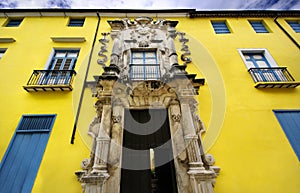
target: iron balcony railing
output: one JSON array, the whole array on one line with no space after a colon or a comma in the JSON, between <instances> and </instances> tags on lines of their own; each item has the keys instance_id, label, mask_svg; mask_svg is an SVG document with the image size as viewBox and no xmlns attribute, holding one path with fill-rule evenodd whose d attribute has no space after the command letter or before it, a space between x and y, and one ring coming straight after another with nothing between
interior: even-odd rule
<instances>
[{"instance_id":1,"label":"iron balcony railing","mask_svg":"<svg viewBox=\"0 0 300 193\"><path fill-rule=\"evenodd\" d=\"M77 73L73 70L34 70L26 86L24 86L24 89L28 91L46 91L53 90L51 91L61 90L63 91L68 90L72 90L72 86L71 86L74 76Z\"/></svg>"},{"instance_id":2,"label":"iron balcony railing","mask_svg":"<svg viewBox=\"0 0 300 193\"><path fill-rule=\"evenodd\" d=\"M158 64L130 64L130 79L133 80L159 80L160 78L160 65Z\"/></svg>"},{"instance_id":3,"label":"iron balcony railing","mask_svg":"<svg viewBox=\"0 0 300 193\"><path fill-rule=\"evenodd\" d=\"M296 82L294 78L292 76L288 71L286 67L270 67L268 68L251 68L248 70L252 77L255 83L257 83L256 86L260 88L263 87L273 88L273 87L277 88L284 87L294 87L299 86L300 82Z\"/></svg>"}]
</instances>

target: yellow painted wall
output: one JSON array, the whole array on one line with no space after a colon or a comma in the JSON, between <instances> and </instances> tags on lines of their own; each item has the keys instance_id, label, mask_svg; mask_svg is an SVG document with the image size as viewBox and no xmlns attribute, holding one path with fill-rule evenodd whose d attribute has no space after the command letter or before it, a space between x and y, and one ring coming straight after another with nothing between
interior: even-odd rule
<instances>
[{"instance_id":1,"label":"yellow painted wall","mask_svg":"<svg viewBox=\"0 0 300 193\"><path fill-rule=\"evenodd\" d=\"M254 83L237 50L241 48L266 48L280 67L285 65L296 80L300 80L300 73L299 68L300 54L299 50L274 23L272 18L225 18L228 24L231 30L232 34L215 34L211 25L210 20L225 20L224 18L165 18L172 20L178 20L177 31L185 32L190 41L188 45L192 54L193 61L187 68L188 72L198 74L197 78L205 78L206 84L200 88L199 103L199 112L207 130L204 136L204 144L207 152L213 154L216 160L216 165L221 167L221 173L217 179L215 189L216 193L251 193L255 192L260 193L270 192L275 193L298 193L298 182L300 178L300 167L299 162L272 110L277 109L300 109L300 87L295 89L254 89ZM74 145L70 145L70 140L79 99L97 22L97 17L87 17L83 28L67 27L68 17L26 17L20 27L14 28L1 27L0 37L13 37L17 41L13 43L0 43L0 48L8 48L0 62L0 87L1 91L0 100L0 113L2 117L0 121L0 159L3 156L20 119L23 114L58 114L32 191L36 193L60 192L75 193L81 192L81 187L74 174L75 170L80 170L79 166L82 159L89 157L89 148L90 138L86 135L87 128L94 115L93 100L90 89L85 89L80 117ZM73 85L75 89L71 92L48 92L28 93L21 87L27 83L33 69L43 69L50 53L53 48L80 48L80 54L75 69L77 73ZM101 44L97 40L92 58L91 67L88 74L88 80L93 81L93 75L99 75L103 69L97 64L98 54ZM82 36L86 38L86 43L55 43L49 38L53 36ZM262 19L272 32L267 34L256 34L249 23L249 19L257 20ZM102 38L101 32L107 32L111 30L106 20L116 19L101 17L100 27L97 39ZM295 39L300 42L299 34L294 33L282 18L277 19ZM176 40L177 51L180 56L180 43ZM6 22L6 18L0 18L0 26ZM107 47L111 50L111 40Z\"/></svg>"},{"instance_id":2,"label":"yellow painted wall","mask_svg":"<svg viewBox=\"0 0 300 193\"><path fill-rule=\"evenodd\" d=\"M33 71L37 69L44 69L49 56L53 48L80 48L80 53L76 64L75 71L80 69L86 67L90 50L91 50L97 23L97 17L87 17L83 27L67 27L69 17L26 17L19 27L1 27L0 33L0 37L12 37L17 41L13 43L0 43L0 48L7 48L7 50L0 60L1 71L0 72L0 87L1 91L0 100L1 127L0 132L0 157L2 158L21 118L22 114L57 114L56 120L54 124L36 180L32 192L36 193L59 192L66 192L70 193L81 192L81 187L77 180L74 172L79 169L82 159L89 156L89 150L83 143L77 133L76 136L76 142L73 146L70 143L74 121L74 117L77 107L73 107L73 103L74 93L79 94L83 83L74 85L74 91L70 92L45 92L29 93L24 90L22 86L26 85ZM68 36L81 37L85 37L86 41L82 43L56 43L52 41L50 37L69 37ZM0 18L0 26L6 22L6 18ZM81 75L74 77L80 79Z\"/></svg>"},{"instance_id":3,"label":"yellow painted wall","mask_svg":"<svg viewBox=\"0 0 300 193\"><path fill-rule=\"evenodd\" d=\"M226 108L224 123L220 131L220 134L215 143L208 152L214 154L216 161L216 165L221 166L221 172L217 180L215 191L218 193L233 192L239 193L240 192L248 193L257 192L288 192L293 193L300 192L297 183L300 178L300 167L299 162L289 143L272 110L275 109L300 109L300 92L299 88L293 89L257 89L253 87L254 83L237 50L240 48L266 48L275 60L279 66L286 66L296 80L300 80L300 73L299 68L300 54L299 50L274 23L272 18L252 18L256 20L262 19L267 25L272 32L265 34L256 34L248 22L248 19L242 18L227 18L226 20L233 33L229 34L215 34L209 20L224 20L224 18L196 18L194 19L186 19L180 20L177 30L186 31L192 38L202 43L207 49L215 61L221 74L225 86ZM201 96L207 92L204 88L216 84L221 84L208 79L206 84L200 92L200 105L203 104ZM194 61L197 59L199 53L197 49L191 50ZM200 106L202 116L208 112ZM216 98L212 98L212 103L221 99ZM294 33L297 38L298 34L290 30L290 33ZM216 129L210 127L208 124L208 129Z\"/></svg>"}]
</instances>

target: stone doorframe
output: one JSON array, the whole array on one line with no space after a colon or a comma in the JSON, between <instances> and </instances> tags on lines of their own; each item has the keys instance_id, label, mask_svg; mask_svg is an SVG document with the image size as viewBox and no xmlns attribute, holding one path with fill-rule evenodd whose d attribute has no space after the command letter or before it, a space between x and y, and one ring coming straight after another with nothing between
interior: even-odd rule
<instances>
[{"instance_id":1,"label":"stone doorframe","mask_svg":"<svg viewBox=\"0 0 300 193\"><path fill-rule=\"evenodd\" d=\"M78 178L82 184L84 192L111 193L120 193L121 168L124 121L124 108L133 109L167 108L169 115L169 121L177 183L179 193L197 193L203 190L208 193L213 192L213 185L219 169L213 166L214 160L212 156L204 154L201 138L201 134L204 130L203 125L196 112L197 102L194 98L195 92L190 80L186 78L182 78L174 79L167 83L163 83L159 81L153 81L133 82L130 84L125 84L118 81L112 77L106 77L99 80L97 88L97 93L98 99L95 105L97 111L97 115L91 124L89 129L89 133L93 138L94 143L91 153L90 159L85 159L82 164L83 171L77 172Z\"/></svg>"},{"instance_id":2,"label":"stone doorframe","mask_svg":"<svg viewBox=\"0 0 300 193\"><path fill-rule=\"evenodd\" d=\"M196 74L188 74L185 70L191 59L187 57L190 53L185 43L188 42L183 33L176 33L175 27L178 21L160 20L154 22L150 17L140 17L132 21L128 19L108 21L112 28L112 36L114 43L109 66L104 66L104 72L98 78L94 95L98 98L95 104L96 115L89 128L88 132L94 140L89 159L84 159L81 165L83 170L75 172L82 185L84 193L120 193L121 168L124 121L124 108L137 109L168 108L169 121L178 190L181 193L214 193L213 187L219 170L214 164L213 156L204 153L201 136L204 131L204 127L197 113L198 104L195 98L201 85L205 84L203 79L196 79ZM160 80L130 80L129 69L130 48L146 49L155 48L160 50ZM178 64L176 51L173 40L179 34L185 53L180 57L184 62L183 66ZM107 42L107 33L103 33L103 45ZM106 60L105 56L98 64L103 64ZM102 48L99 55L103 57Z\"/></svg>"}]
</instances>

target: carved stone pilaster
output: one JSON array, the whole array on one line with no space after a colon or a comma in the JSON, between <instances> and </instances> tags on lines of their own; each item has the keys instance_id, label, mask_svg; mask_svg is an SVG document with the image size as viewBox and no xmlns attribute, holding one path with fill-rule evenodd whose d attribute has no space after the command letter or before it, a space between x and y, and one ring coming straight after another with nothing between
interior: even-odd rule
<instances>
[{"instance_id":1,"label":"carved stone pilaster","mask_svg":"<svg viewBox=\"0 0 300 193\"><path fill-rule=\"evenodd\" d=\"M106 192L118 193L120 191L121 163L122 145L123 137L122 139L123 133L124 110L123 103L118 99L112 101L112 122L111 137L111 141L108 158L108 168L110 176L109 181L108 179L106 188L107 187L109 188Z\"/></svg>"},{"instance_id":2,"label":"carved stone pilaster","mask_svg":"<svg viewBox=\"0 0 300 193\"><path fill-rule=\"evenodd\" d=\"M97 139L96 137L96 147L95 158L92 172L90 173L107 173L107 162L109 147L110 143L110 139L108 138L102 138L98 137Z\"/></svg>"},{"instance_id":3,"label":"carved stone pilaster","mask_svg":"<svg viewBox=\"0 0 300 193\"><path fill-rule=\"evenodd\" d=\"M185 136L184 137L185 142L187 145L187 149L189 161L189 169L188 173L193 173L200 170L205 170L205 168L203 166L203 162L202 162L200 149L197 139L198 141L198 137L197 135L191 136L187 135Z\"/></svg>"}]
</instances>

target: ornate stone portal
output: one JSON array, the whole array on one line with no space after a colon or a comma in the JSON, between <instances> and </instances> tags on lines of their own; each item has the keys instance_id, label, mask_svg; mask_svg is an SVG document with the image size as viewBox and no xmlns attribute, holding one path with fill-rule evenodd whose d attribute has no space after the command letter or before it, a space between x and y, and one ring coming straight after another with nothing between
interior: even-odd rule
<instances>
[{"instance_id":1,"label":"ornate stone portal","mask_svg":"<svg viewBox=\"0 0 300 193\"><path fill-rule=\"evenodd\" d=\"M99 64L104 65L104 71L97 83L95 96L97 100L95 106L97 114L90 126L88 132L93 139L93 145L89 159L83 159L82 170L75 173L82 185L84 193L120 193L123 136L124 122L124 109L153 109L158 108L167 109L168 113L174 162L176 173L177 189L178 193L214 193L213 187L220 168L214 166L214 156L204 154L201 138L201 133L205 131L203 125L196 112L197 102L194 97L198 94L199 87L204 84L204 79L195 79L196 74L189 74L185 71L187 64L191 62L190 53L186 44L188 41L181 32L177 32L175 28L178 22L174 21L159 19L155 21L147 17L140 17L133 20L127 19L108 21L112 29L110 34L113 40L113 47L109 66L105 66L106 58L105 53L108 33L103 33L102 46L99 55L102 58L98 60ZM183 66L178 64L177 56L174 41L178 34L182 47L182 52L181 58L184 62Z\"/></svg>"}]
</instances>

